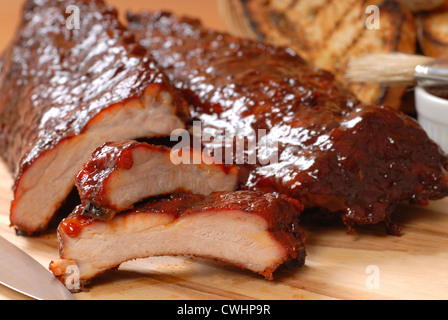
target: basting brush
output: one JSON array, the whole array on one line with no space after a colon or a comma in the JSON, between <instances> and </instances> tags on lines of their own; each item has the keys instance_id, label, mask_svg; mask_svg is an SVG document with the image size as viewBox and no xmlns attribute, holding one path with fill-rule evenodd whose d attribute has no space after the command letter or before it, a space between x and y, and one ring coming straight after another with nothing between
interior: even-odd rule
<instances>
[{"instance_id":1,"label":"basting brush","mask_svg":"<svg viewBox=\"0 0 448 320\"><path fill-rule=\"evenodd\" d=\"M348 82L373 82L391 86L396 85L407 85L412 86L417 83L421 86L427 86L437 84L448 84L448 61L439 60L429 57L421 55L415 55L400 53L388 53L384 54L371 54L353 59L349 62L345 77Z\"/></svg>"}]
</instances>

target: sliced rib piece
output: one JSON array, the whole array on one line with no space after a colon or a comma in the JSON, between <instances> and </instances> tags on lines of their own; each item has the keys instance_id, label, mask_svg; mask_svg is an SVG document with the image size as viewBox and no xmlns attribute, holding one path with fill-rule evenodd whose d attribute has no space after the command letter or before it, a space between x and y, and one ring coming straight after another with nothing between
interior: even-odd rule
<instances>
[{"instance_id":1,"label":"sliced rib piece","mask_svg":"<svg viewBox=\"0 0 448 320\"><path fill-rule=\"evenodd\" d=\"M199 21L186 18L178 18L172 14L143 12L137 15L128 14L129 29L135 33L141 44L150 49L152 55L164 69L169 77L194 107L197 118L201 120L203 132L219 136L224 131L238 138L251 131L267 130L266 141L278 141L278 162L241 165L240 172L248 172L243 188L283 193L299 199L306 207L321 207L341 215L350 231L353 224L370 224L388 221L398 202L407 201L423 204L429 199L440 199L448 195L448 183L446 173L448 159L431 140L415 120L389 107L363 104L351 93L334 80L331 74L311 66L289 49L235 37L204 28ZM266 146L258 144L257 154ZM207 148L214 148L206 142Z\"/></svg>"},{"instance_id":2,"label":"sliced rib piece","mask_svg":"<svg viewBox=\"0 0 448 320\"><path fill-rule=\"evenodd\" d=\"M22 21L15 38L4 54L0 80L0 151L15 177L14 197L11 207L11 224L21 231L30 234L44 230L48 223L74 186L74 177L96 148L106 141L170 135L171 131L184 125L183 120L188 114L187 104L171 86L156 64L148 58L145 51L118 21L116 11L101 1L71 1L69 5L75 5L80 9L81 28L71 30L66 27L66 2L54 0L29 1L25 4Z\"/></svg>"},{"instance_id":3,"label":"sliced rib piece","mask_svg":"<svg viewBox=\"0 0 448 320\"><path fill-rule=\"evenodd\" d=\"M203 161L201 152L191 149L192 156L191 163L187 164L172 162L172 149L162 146L157 146L135 141L107 142L95 151L90 159L76 176L76 183L84 209L84 214L104 220L110 219L118 212L131 209L133 205L147 198L181 191L196 194L207 195L214 192L225 191L235 191L238 186L238 169L234 166L230 167L214 164L207 165Z\"/></svg>"},{"instance_id":4,"label":"sliced rib piece","mask_svg":"<svg viewBox=\"0 0 448 320\"><path fill-rule=\"evenodd\" d=\"M302 233L299 229L299 218L302 207L298 201L282 195L260 193L249 191L238 191L229 193L214 193L208 196L185 194L173 194L163 199L153 199L133 210L117 214L111 221L105 222L81 215L84 209L80 206L59 225L58 232L60 240L60 259L49 264L51 270L64 284L74 270L78 268L79 281L86 281L105 271L118 266L125 261L140 258L167 255L187 255L213 259L233 264L260 274L269 279L273 279L273 272L283 263L290 263L296 266L304 265L305 253Z\"/></svg>"}]
</instances>

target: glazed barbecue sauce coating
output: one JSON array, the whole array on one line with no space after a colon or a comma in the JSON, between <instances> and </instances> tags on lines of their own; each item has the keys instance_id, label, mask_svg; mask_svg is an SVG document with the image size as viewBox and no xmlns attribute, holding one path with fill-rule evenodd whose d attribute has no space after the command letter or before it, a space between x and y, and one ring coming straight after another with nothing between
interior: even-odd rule
<instances>
[{"instance_id":1,"label":"glazed barbecue sauce coating","mask_svg":"<svg viewBox=\"0 0 448 320\"><path fill-rule=\"evenodd\" d=\"M265 165L242 165L239 172L249 172L241 184L241 188L288 194L300 200L307 208L320 207L341 214L350 231L353 224L370 224L386 221L390 232L396 233L389 223L389 216L400 201L424 203L429 199L440 199L448 194L446 171L447 159L413 119L388 107L361 104L354 96L334 80L332 74L310 66L290 50L236 37L206 29L196 20L176 17L168 13L142 13L138 15L128 14L129 30L135 33L141 44L151 50L151 54L192 105L196 117L201 120L203 131L221 133L225 130L234 136L243 135L249 130L267 129L268 141L278 141L278 162Z\"/></svg>"},{"instance_id":2,"label":"glazed barbecue sauce coating","mask_svg":"<svg viewBox=\"0 0 448 320\"><path fill-rule=\"evenodd\" d=\"M172 90L167 78L155 63L147 56L147 52L120 23L115 9L106 5L100 0L87 1L75 0L69 3L53 0L28 0L25 4L22 21L15 38L2 56L0 80L0 150L11 171L16 174L16 185L21 175L33 161L65 139L80 134L94 117L110 106L143 96L145 90L159 91L164 90L173 94L173 105L178 107L181 114L189 112L187 106L176 90ZM70 16L66 12L67 5L77 5L81 13L81 26L79 30L66 28L66 19Z\"/></svg>"},{"instance_id":3,"label":"glazed barbecue sauce coating","mask_svg":"<svg viewBox=\"0 0 448 320\"><path fill-rule=\"evenodd\" d=\"M82 206L77 206L70 216L66 218L62 221L58 227L60 229L66 234L70 237L74 238L78 237L81 232L83 228L93 223L95 220L94 218L82 215L84 210Z\"/></svg>"},{"instance_id":4,"label":"glazed barbecue sauce coating","mask_svg":"<svg viewBox=\"0 0 448 320\"><path fill-rule=\"evenodd\" d=\"M100 203L106 206L110 205L107 201L107 197L104 196L104 184L108 177L112 174L114 170L121 168L128 170L132 168L134 164L132 152L132 148L141 145L136 141L124 141L105 143L94 151L91 158L78 173L75 178L75 183L85 210L93 211L92 214L95 215L97 210L101 214L101 210L95 207L92 203ZM164 148L162 145L160 148Z\"/></svg>"}]
</instances>

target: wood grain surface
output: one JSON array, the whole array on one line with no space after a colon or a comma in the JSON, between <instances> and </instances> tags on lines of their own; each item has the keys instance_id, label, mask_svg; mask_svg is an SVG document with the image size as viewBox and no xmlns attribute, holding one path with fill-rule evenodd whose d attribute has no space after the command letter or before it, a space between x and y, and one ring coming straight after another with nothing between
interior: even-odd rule
<instances>
[{"instance_id":1,"label":"wood grain surface","mask_svg":"<svg viewBox=\"0 0 448 320\"><path fill-rule=\"evenodd\" d=\"M448 299L448 198L425 207L401 206L394 215L394 220L403 226L403 235L399 237L386 236L382 225L359 228L355 235L347 235L342 225L303 225L306 232L307 261L304 267L294 270L280 270L273 281L267 281L256 275L229 265L197 258L163 257L138 260L125 263L117 270L107 272L93 281L86 292L76 294L75 298L80 300L91 299L189 299L193 300L214 299L264 299L268 300L291 299ZM12 179L4 164L0 161L0 235L18 246L47 268L50 261L58 257L58 241L54 231L39 237L18 237L9 225L9 207L12 196L11 188ZM211 0L115 1L108 1L120 9L168 9L180 14L189 14L203 19L206 25L223 30L224 26L219 14L216 2ZM0 0L0 45L2 49L13 35L18 20L21 1ZM27 298L0 285L0 299L25 299ZM372 278L376 286L370 287ZM33 275L24 275L31 280ZM369 273L372 269L377 273Z\"/></svg>"}]
</instances>

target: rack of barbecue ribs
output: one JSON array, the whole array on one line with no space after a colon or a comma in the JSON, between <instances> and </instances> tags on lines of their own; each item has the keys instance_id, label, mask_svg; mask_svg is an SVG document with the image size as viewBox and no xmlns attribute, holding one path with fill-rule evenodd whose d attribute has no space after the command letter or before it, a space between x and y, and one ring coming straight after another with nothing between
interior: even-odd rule
<instances>
[{"instance_id":1,"label":"rack of barbecue ribs","mask_svg":"<svg viewBox=\"0 0 448 320\"><path fill-rule=\"evenodd\" d=\"M298 201L283 195L262 193L253 191L215 192L207 196L184 193L176 193L163 197L153 198L128 211L118 213L108 222L84 215L85 210L80 206L71 214L61 222L58 228L60 259L51 262L50 269L68 288L74 285L72 281L74 271L83 285L99 274L116 267L129 260L157 256L193 256L226 262L262 275L270 281L273 277L273 273L281 266L298 267L304 264L305 259L304 238L298 226L302 206ZM81 289L74 286L73 291Z\"/></svg>"},{"instance_id":2,"label":"rack of barbecue ribs","mask_svg":"<svg viewBox=\"0 0 448 320\"><path fill-rule=\"evenodd\" d=\"M76 184L85 214L101 220L109 220L117 213L130 209L137 203L151 197L182 192L203 195L208 195L214 192L227 191L235 191L238 186L238 169L234 166L212 164L213 159L205 160L206 155L191 148L191 162L177 164L173 159L175 150L163 146L144 143L130 140L132 141L123 141L109 142L98 148L76 176Z\"/></svg>"},{"instance_id":3,"label":"rack of barbecue ribs","mask_svg":"<svg viewBox=\"0 0 448 320\"><path fill-rule=\"evenodd\" d=\"M173 89L165 75L148 56L145 49L136 43L133 37L118 21L117 12L100 1L71 1L69 5L75 5L80 9L82 26L78 29L66 28L66 19L70 16L66 12L67 2L53 0L29 1L24 6L22 20L14 39L2 56L0 83L0 148L2 156L14 175L14 197L11 207L11 224L26 234L33 234L45 229L57 210L74 187L74 176L96 148L106 141L122 139L130 139L169 136L174 129L185 127L184 122L189 116L188 105L178 91Z\"/></svg>"},{"instance_id":4,"label":"rack of barbecue ribs","mask_svg":"<svg viewBox=\"0 0 448 320\"><path fill-rule=\"evenodd\" d=\"M386 106L364 104L335 80L331 74L309 65L292 50L244 39L207 29L199 21L161 12L144 12L137 14L128 14L128 29L134 33L142 46L149 48L153 57L165 71L172 82L184 95L193 107L195 117L202 122L202 130L220 135L225 130L238 137L249 131L266 130L267 140L278 142L278 160L265 164L240 164L240 172L246 173L240 188L285 194L300 200L306 208L318 207L341 216L350 233L356 225L384 222L389 233L398 234L400 229L391 222L391 215L398 204L404 201L423 205L429 200L440 199L448 195L447 158L429 138L415 120Z\"/></svg>"}]
</instances>

